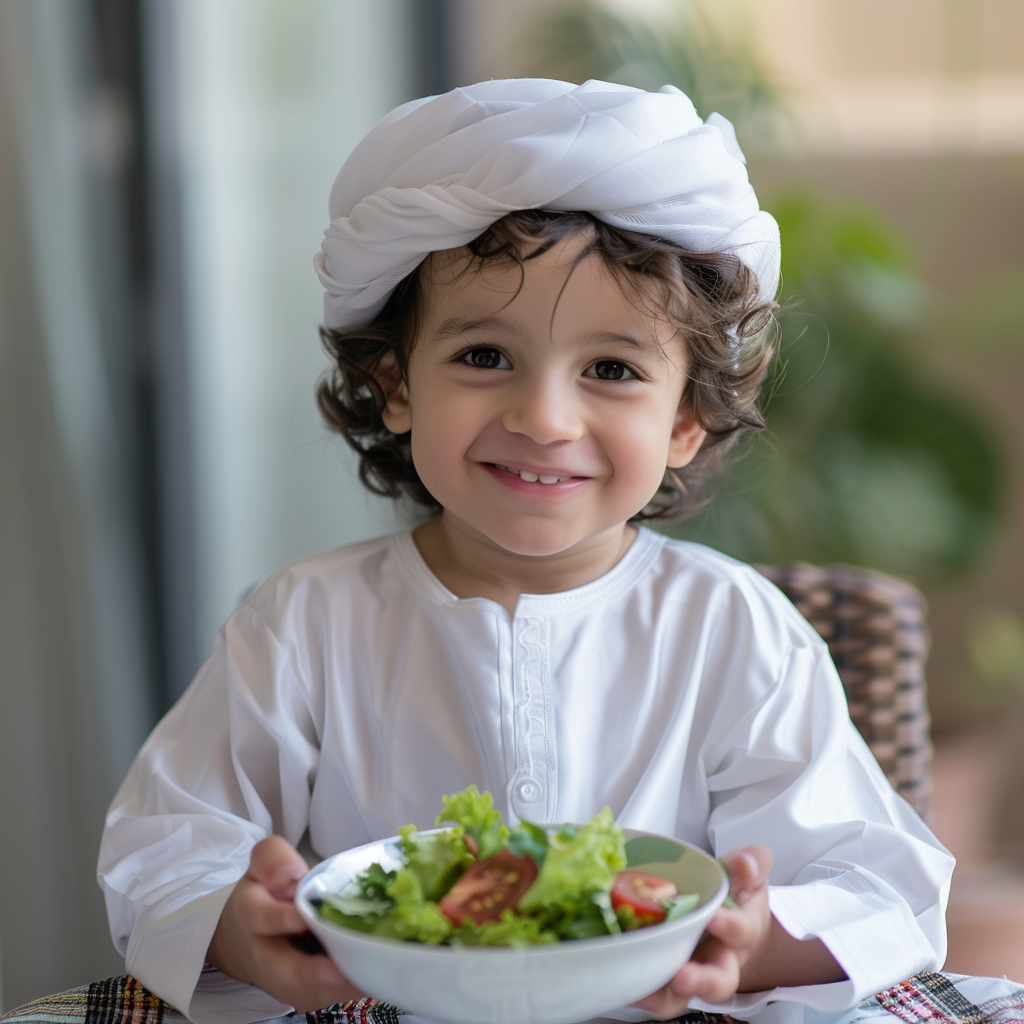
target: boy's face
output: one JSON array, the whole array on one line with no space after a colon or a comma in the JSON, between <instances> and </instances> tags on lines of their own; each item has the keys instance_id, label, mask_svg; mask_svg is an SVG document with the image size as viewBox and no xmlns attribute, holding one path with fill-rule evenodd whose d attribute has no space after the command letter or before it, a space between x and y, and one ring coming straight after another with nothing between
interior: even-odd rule
<instances>
[{"instance_id":1,"label":"boy's face","mask_svg":"<svg viewBox=\"0 0 1024 1024\"><path fill-rule=\"evenodd\" d=\"M526 263L521 290L519 268L492 263L458 276L465 263L452 252L433 260L418 337L409 359L408 382L393 390L384 413L385 424L396 434L411 430L412 458L422 482L460 529L514 554L541 556L566 552L597 537L620 538L627 520L646 505L656 491L667 467L681 467L691 460L705 436L683 399L687 366L685 342L670 324L654 317L625 295L599 255L590 255L570 274L571 263L586 241L576 235Z\"/></svg>"}]
</instances>

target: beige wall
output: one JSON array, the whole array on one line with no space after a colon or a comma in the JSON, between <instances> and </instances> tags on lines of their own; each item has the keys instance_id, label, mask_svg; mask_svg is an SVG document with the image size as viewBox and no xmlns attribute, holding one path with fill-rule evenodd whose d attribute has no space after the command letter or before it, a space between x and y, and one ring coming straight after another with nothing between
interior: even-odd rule
<instances>
[{"instance_id":1,"label":"beige wall","mask_svg":"<svg viewBox=\"0 0 1024 1024\"><path fill-rule=\"evenodd\" d=\"M921 154L936 151L1007 152L1024 151L1024 3L1015 0L771 0L697 0L702 11L725 31L752 36L788 94L798 117L791 147L802 151ZM458 22L460 82L526 74L530 66L528 27L541 15L571 0L461 0ZM670 0L605 0L607 6L626 13L655 18L670 16L677 4Z\"/></svg>"}]
</instances>

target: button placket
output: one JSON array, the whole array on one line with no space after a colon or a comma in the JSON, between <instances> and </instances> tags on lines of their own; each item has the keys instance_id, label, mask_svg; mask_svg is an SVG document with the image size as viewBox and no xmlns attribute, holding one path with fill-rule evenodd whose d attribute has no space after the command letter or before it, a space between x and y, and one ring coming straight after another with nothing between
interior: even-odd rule
<instances>
[{"instance_id":1,"label":"button placket","mask_svg":"<svg viewBox=\"0 0 1024 1024\"><path fill-rule=\"evenodd\" d=\"M509 787L509 804L519 816L541 821L550 820L554 810L555 786L554 716L547 670L547 641L546 620L538 618L515 619L513 633L513 688L515 711L515 734L516 770Z\"/></svg>"}]
</instances>

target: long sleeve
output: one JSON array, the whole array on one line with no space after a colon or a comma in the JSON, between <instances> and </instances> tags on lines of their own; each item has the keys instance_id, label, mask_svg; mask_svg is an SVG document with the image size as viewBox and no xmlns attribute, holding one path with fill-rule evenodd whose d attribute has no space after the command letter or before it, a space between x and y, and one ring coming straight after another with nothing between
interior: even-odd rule
<instances>
[{"instance_id":1,"label":"long sleeve","mask_svg":"<svg viewBox=\"0 0 1024 1024\"><path fill-rule=\"evenodd\" d=\"M815 641L789 652L777 681L767 694L735 719L722 738L704 753L713 805L707 830L718 855L758 837L772 847L775 860L769 893L770 908L782 926L797 939L820 938L849 977L846 982L743 995L716 1009L752 1013L771 1000L790 1000L822 1010L841 1010L899 979L940 967L945 957L944 911L953 861L916 814L890 787L869 750L849 722L844 695L826 649Z\"/></svg>"},{"instance_id":2,"label":"long sleeve","mask_svg":"<svg viewBox=\"0 0 1024 1024\"><path fill-rule=\"evenodd\" d=\"M116 947L125 955L127 970L150 989L193 1019L216 1024L236 1024L275 1016L291 1009L263 993L218 974L206 976L195 994L209 942L230 892L247 867L252 846L270 833L280 834L297 846L306 830L311 784L318 757L315 732L292 650L283 649L253 608L244 606L233 614L217 638L214 651L185 695L160 724L135 761L108 814L98 869Z\"/></svg>"},{"instance_id":3,"label":"long sleeve","mask_svg":"<svg viewBox=\"0 0 1024 1024\"><path fill-rule=\"evenodd\" d=\"M230 617L193 685L147 741L110 809L98 867L115 941L133 975L200 1024L251 1024L287 1010L269 997L201 966L230 889L245 871L253 844L274 832L315 858L395 834L406 823L429 827L444 795L473 784L490 791L507 820L580 821L608 805L622 825L677 836L720 854L755 841L768 844L776 857L769 902L781 924L797 937L820 936L850 976L846 983L740 997L727 1008L749 1019L770 998L780 1007L838 1009L944 958L943 912L952 860L912 810L896 796L850 722L842 687L822 641L777 590L752 570L697 545L671 541L645 530L612 572L572 592L521 596L514 615L487 599L457 599L429 572L408 533L341 548L292 564L270 578Z\"/></svg>"}]
</instances>

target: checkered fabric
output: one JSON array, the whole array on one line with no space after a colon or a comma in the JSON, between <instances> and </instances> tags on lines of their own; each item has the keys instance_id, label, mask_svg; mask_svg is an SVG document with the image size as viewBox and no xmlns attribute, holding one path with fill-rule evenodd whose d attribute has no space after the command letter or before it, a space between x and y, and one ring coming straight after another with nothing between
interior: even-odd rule
<instances>
[{"instance_id":1,"label":"checkered fabric","mask_svg":"<svg viewBox=\"0 0 1024 1024\"><path fill-rule=\"evenodd\" d=\"M940 973L923 973L877 994L850 1011L829 1015L807 1010L804 1024L896 1024L893 1015L905 1024L1024 1024L1024 986L1004 980ZM149 992L132 977L124 976L104 980L34 1001L1 1016L0 1024L187 1024L187 1018ZM304 1014L306 1024L397 1024L405 1012L381 1001L364 999ZM728 1015L693 1012L678 1018L675 1024L742 1024ZM293 1015L294 1024L303 1024L300 1014Z\"/></svg>"}]
</instances>

